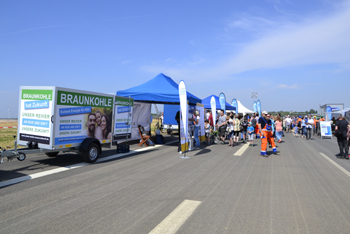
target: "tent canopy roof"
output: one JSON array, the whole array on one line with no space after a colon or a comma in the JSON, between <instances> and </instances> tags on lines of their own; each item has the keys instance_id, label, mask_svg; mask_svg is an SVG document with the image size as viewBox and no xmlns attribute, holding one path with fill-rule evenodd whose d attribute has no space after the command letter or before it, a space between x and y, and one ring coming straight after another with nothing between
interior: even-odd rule
<instances>
[{"instance_id":1,"label":"tent canopy roof","mask_svg":"<svg viewBox=\"0 0 350 234\"><path fill-rule=\"evenodd\" d=\"M249 114L250 114L254 113L255 112L250 110L244 106L243 105L239 100L237 100L238 106L238 113Z\"/></svg>"},{"instance_id":2,"label":"tent canopy roof","mask_svg":"<svg viewBox=\"0 0 350 234\"><path fill-rule=\"evenodd\" d=\"M211 106L210 102L212 97L214 97L216 102L216 108L217 110L221 110L221 106L220 104L219 97L215 95L211 95L206 98L205 97L202 101L203 106L204 104L204 108L209 109L211 108ZM230 104L226 102L226 110L236 110L236 108L231 105Z\"/></svg>"},{"instance_id":3,"label":"tent canopy roof","mask_svg":"<svg viewBox=\"0 0 350 234\"><path fill-rule=\"evenodd\" d=\"M169 104L178 104L180 103L178 87L178 84L169 77L161 73L149 81L148 81L140 85L121 91L117 91L117 95L121 96L134 98L135 101L152 103ZM202 103L201 99L188 92L187 93L187 99L191 104Z\"/></svg>"},{"instance_id":4,"label":"tent canopy roof","mask_svg":"<svg viewBox=\"0 0 350 234\"><path fill-rule=\"evenodd\" d=\"M336 113L345 115L344 114L344 113L350 111L350 108L344 108L343 110L335 111L330 113Z\"/></svg>"}]
</instances>

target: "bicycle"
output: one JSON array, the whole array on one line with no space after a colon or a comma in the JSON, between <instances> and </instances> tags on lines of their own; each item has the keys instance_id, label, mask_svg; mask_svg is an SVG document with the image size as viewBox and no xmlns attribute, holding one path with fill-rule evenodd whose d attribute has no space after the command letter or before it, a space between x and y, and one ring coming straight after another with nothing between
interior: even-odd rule
<instances>
[{"instance_id":1,"label":"bicycle","mask_svg":"<svg viewBox=\"0 0 350 234\"><path fill-rule=\"evenodd\" d=\"M0 163L2 164L4 160L4 157L7 157L8 161L10 161L16 158L20 161L22 161L26 159L26 157L25 153L17 151L17 141L15 141L15 149L13 150L7 150L0 147ZM14 139L16 138L15 134L14 136L13 135Z\"/></svg>"}]
</instances>

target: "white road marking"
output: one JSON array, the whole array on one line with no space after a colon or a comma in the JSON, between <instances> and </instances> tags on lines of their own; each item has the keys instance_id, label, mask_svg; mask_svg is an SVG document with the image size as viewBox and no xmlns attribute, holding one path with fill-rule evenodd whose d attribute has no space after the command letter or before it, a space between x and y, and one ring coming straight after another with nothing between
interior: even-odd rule
<instances>
[{"instance_id":1,"label":"white road marking","mask_svg":"<svg viewBox=\"0 0 350 234\"><path fill-rule=\"evenodd\" d=\"M158 225L148 234L171 234L176 233L176 231L180 228L196 209L201 203L201 201L185 200Z\"/></svg>"},{"instance_id":2,"label":"white road marking","mask_svg":"<svg viewBox=\"0 0 350 234\"><path fill-rule=\"evenodd\" d=\"M324 154L320 152L321 155L331 163L343 172L348 176L350 177L350 172L349 172L334 161Z\"/></svg>"},{"instance_id":3,"label":"white road marking","mask_svg":"<svg viewBox=\"0 0 350 234\"><path fill-rule=\"evenodd\" d=\"M90 165L90 163L78 163L80 164L76 164L58 168L46 171L33 174L16 178L7 180L2 182L0 182L0 188L25 181L42 177L73 169L80 168L80 167ZM133 151L131 151L127 153L113 155L106 157L98 159L97 162L102 162L121 157L138 152L149 150L163 146L164 145L154 145L156 146L151 146L137 149ZM165 144L171 144L179 141L175 140L177 141L172 141Z\"/></svg>"},{"instance_id":4,"label":"white road marking","mask_svg":"<svg viewBox=\"0 0 350 234\"><path fill-rule=\"evenodd\" d=\"M241 156L246 150L249 146L249 143L247 143L241 147L237 152L232 155L234 156Z\"/></svg>"}]
</instances>

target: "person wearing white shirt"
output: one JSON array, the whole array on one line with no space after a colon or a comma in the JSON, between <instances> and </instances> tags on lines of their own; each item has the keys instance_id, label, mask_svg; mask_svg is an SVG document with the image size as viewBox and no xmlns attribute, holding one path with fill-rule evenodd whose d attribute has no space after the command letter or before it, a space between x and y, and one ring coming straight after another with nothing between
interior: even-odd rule
<instances>
[{"instance_id":1,"label":"person wearing white shirt","mask_svg":"<svg viewBox=\"0 0 350 234\"><path fill-rule=\"evenodd\" d=\"M312 115L309 115L307 120L306 129L307 132L306 137L307 140L310 140L311 137L312 127L314 124L314 119L310 116Z\"/></svg>"},{"instance_id":2,"label":"person wearing white shirt","mask_svg":"<svg viewBox=\"0 0 350 234\"><path fill-rule=\"evenodd\" d=\"M291 130L291 124L292 120L289 115L288 115L286 119L285 120L286 128L286 132L290 132Z\"/></svg>"},{"instance_id":3,"label":"person wearing white shirt","mask_svg":"<svg viewBox=\"0 0 350 234\"><path fill-rule=\"evenodd\" d=\"M233 142L234 134L234 126L233 115L229 117L227 117L228 119L228 123L229 133L228 138L229 136L229 145L227 146L232 146L233 148L234 144L234 140Z\"/></svg>"},{"instance_id":4,"label":"person wearing white shirt","mask_svg":"<svg viewBox=\"0 0 350 234\"><path fill-rule=\"evenodd\" d=\"M208 121L209 119L209 115L210 117L211 111L209 110L207 110L206 115L207 116L205 116Z\"/></svg>"}]
</instances>

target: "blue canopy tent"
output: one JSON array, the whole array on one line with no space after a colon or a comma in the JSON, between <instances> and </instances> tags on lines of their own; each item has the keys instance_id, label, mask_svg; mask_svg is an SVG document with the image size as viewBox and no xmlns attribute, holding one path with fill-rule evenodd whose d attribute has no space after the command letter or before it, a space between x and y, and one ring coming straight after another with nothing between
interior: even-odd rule
<instances>
[{"instance_id":1,"label":"blue canopy tent","mask_svg":"<svg viewBox=\"0 0 350 234\"><path fill-rule=\"evenodd\" d=\"M202 101L202 105L203 104L205 109L210 109L211 107L211 106L210 102L212 97L214 97L216 102L216 108L217 110L221 110L221 106L220 104L219 97L215 95L211 95L206 98L205 97ZM231 110L236 111L236 108L231 105L230 104L226 102L226 110Z\"/></svg>"},{"instance_id":2,"label":"blue canopy tent","mask_svg":"<svg viewBox=\"0 0 350 234\"><path fill-rule=\"evenodd\" d=\"M161 73L149 81L142 84L125 90L119 91L118 90L116 94L119 96L130 97L134 99L134 101L141 102L153 103L162 104L179 104L180 102L179 97L178 84L169 77ZM201 99L188 92L187 93L187 98L190 104L202 103Z\"/></svg>"}]
</instances>

